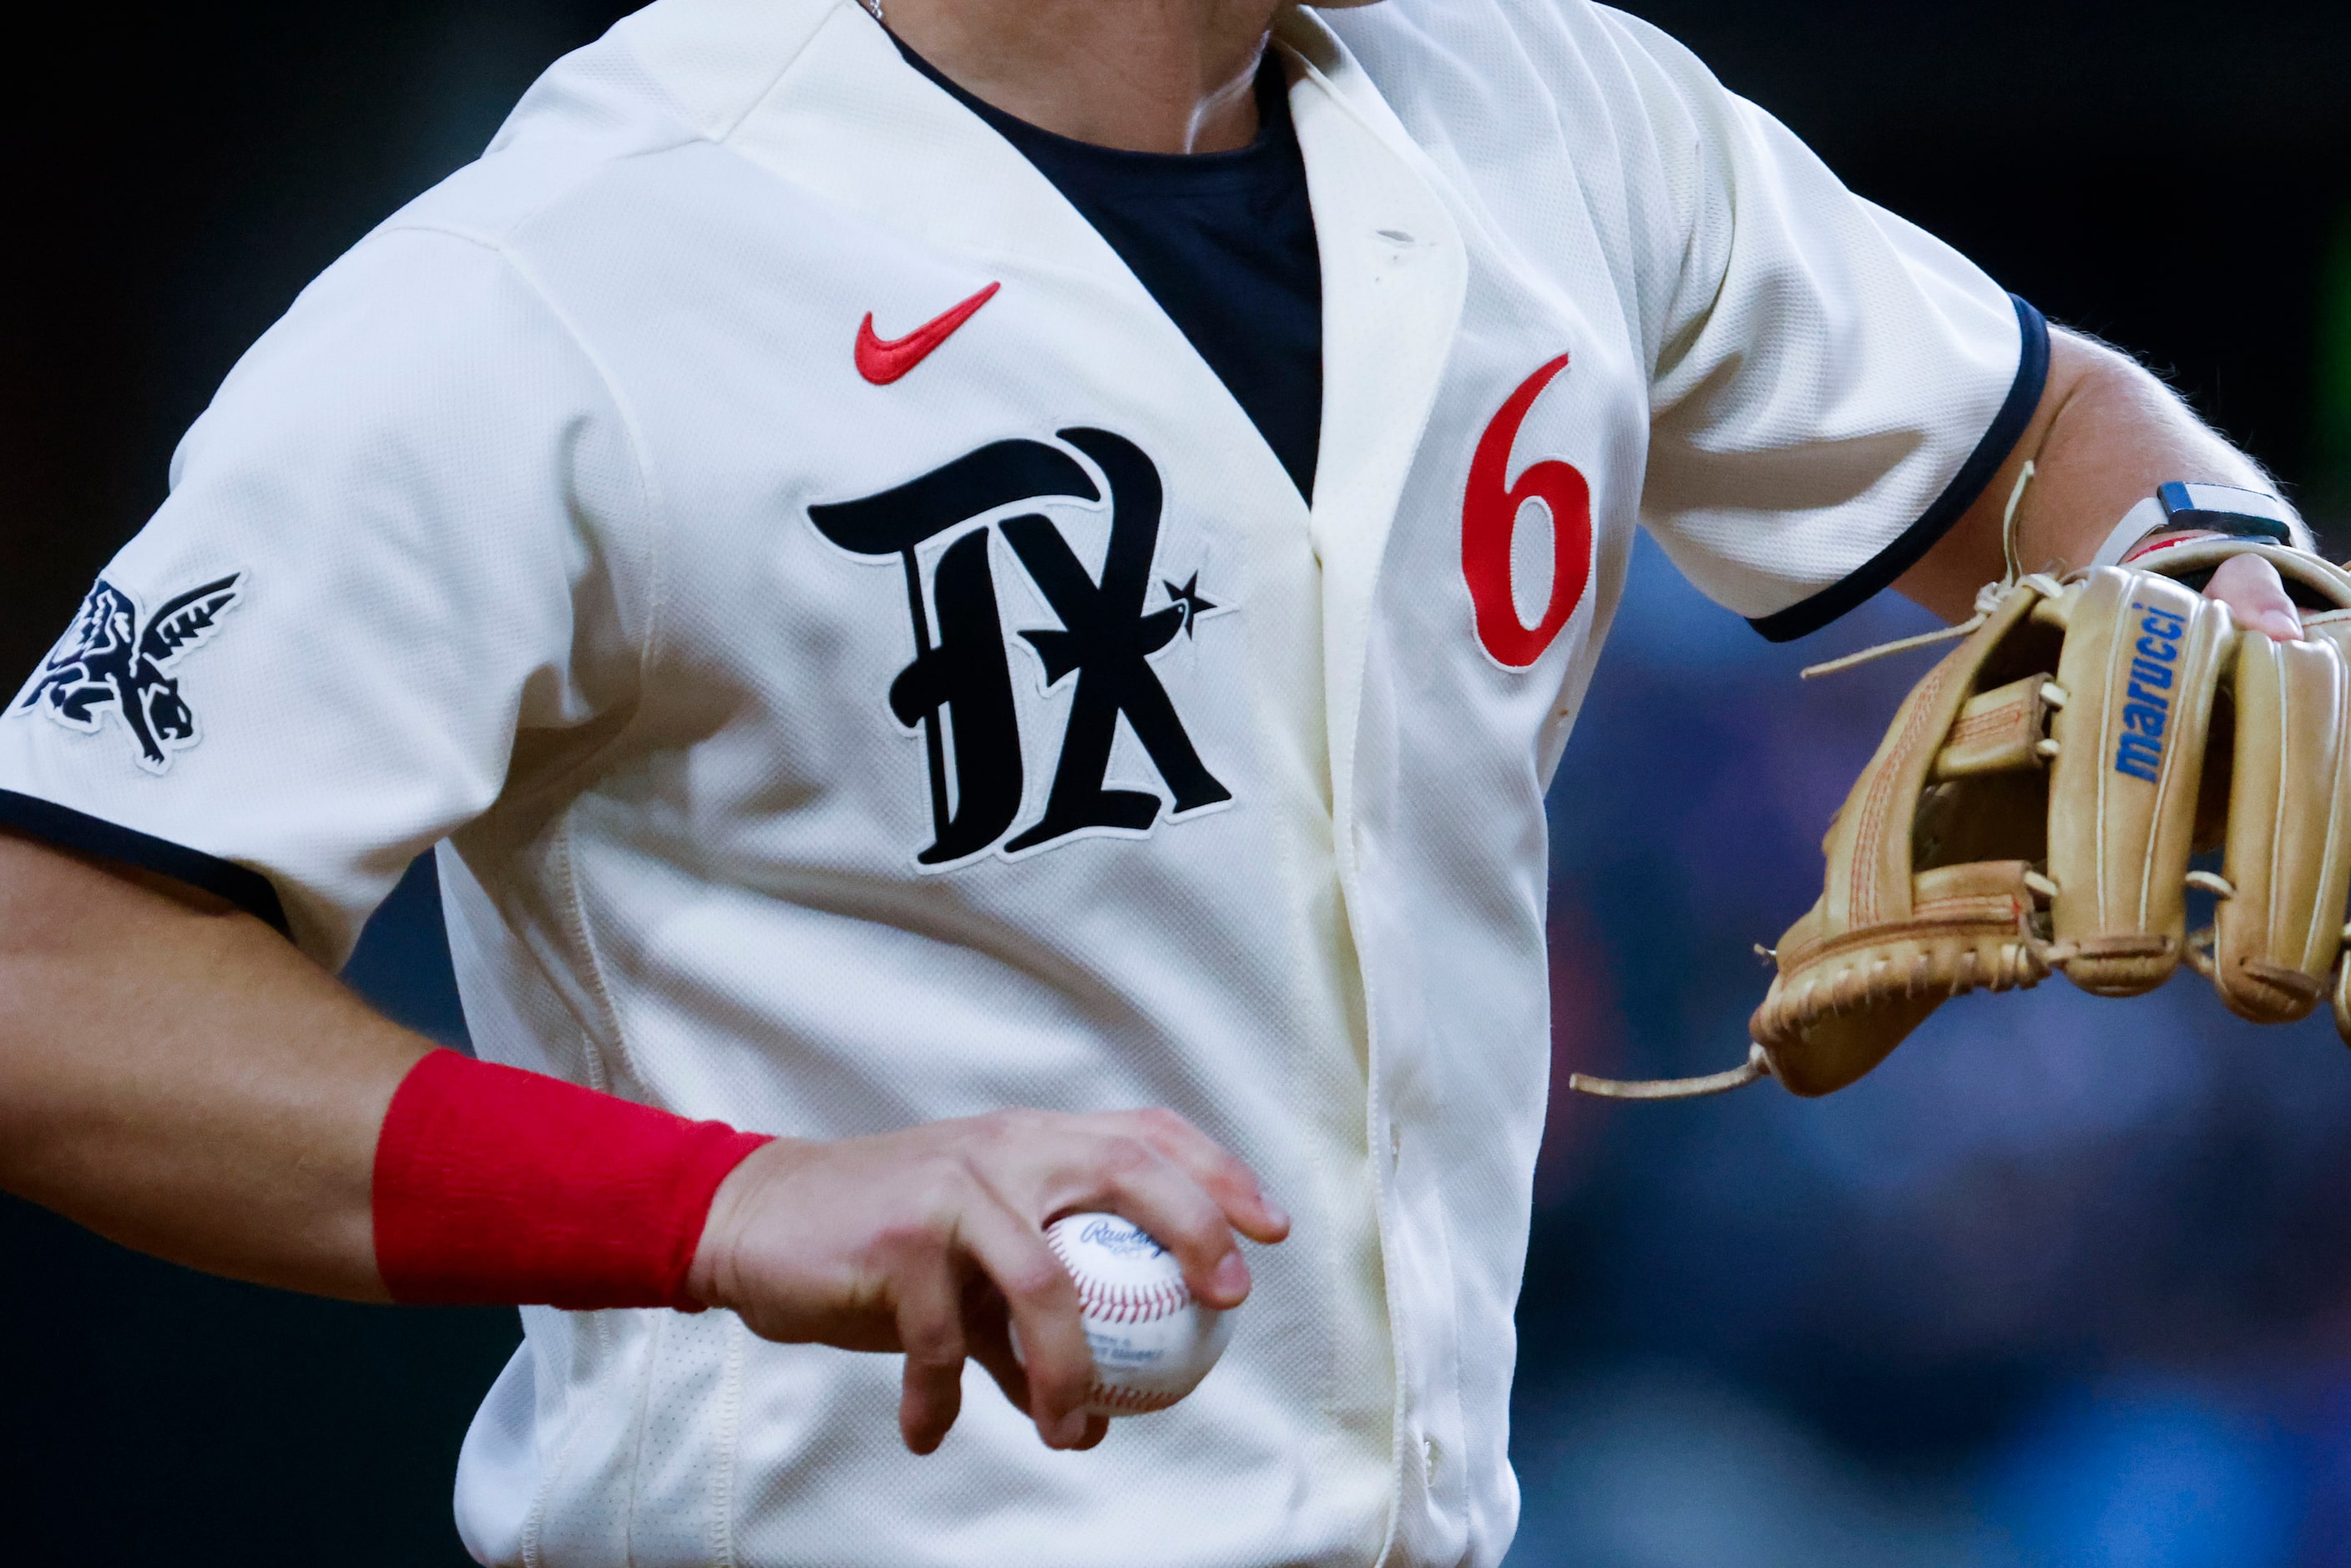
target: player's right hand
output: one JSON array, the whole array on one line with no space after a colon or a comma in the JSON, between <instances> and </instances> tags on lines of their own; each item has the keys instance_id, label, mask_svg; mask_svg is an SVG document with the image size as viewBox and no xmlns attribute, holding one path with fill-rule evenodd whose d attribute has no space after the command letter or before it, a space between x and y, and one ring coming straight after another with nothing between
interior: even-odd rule
<instances>
[{"instance_id":1,"label":"player's right hand","mask_svg":"<svg viewBox=\"0 0 2351 1568\"><path fill-rule=\"evenodd\" d=\"M1180 1261L1194 1298L1221 1311L1239 1305L1250 1285L1234 1233L1268 1244L1287 1235L1290 1220L1240 1161L1172 1111L1141 1111L1077 1114L1019 1110L834 1142L777 1140L748 1156L718 1189L687 1282L695 1300L734 1311L762 1338L905 1355L900 1427L907 1447L919 1455L935 1450L959 1414L963 1362L978 1360L1052 1448L1085 1448L1101 1440L1108 1423L1082 1409L1092 1369L1075 1286L1043 1239L1044 1225L1065 1212L1115 1211L1150 1232Z\"/></svg>"}]
</instances>

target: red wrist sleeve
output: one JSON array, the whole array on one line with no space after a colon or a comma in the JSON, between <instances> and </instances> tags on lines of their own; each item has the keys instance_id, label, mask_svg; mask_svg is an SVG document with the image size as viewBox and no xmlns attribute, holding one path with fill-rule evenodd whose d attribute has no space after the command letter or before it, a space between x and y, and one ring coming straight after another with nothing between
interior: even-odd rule
<instances>
[{"instance_id":1,"label":"red wrist sleeve","mask_svg":"<svg viewBox=\"0 0 2351 1568\"><path fill-rule=\"evenodd\" d=\"M547 1304L573 1309L665 1306L699 1312L684 1285L715 1192L750 1151L771 1140L713 1122L695 1122L543 1075L479 1061L444 1049L419 1061L396 1091L381 1131L373 1168L372 1212L379 1273L397 1302L440 1304Z\"/></svg>"}]
</instances>

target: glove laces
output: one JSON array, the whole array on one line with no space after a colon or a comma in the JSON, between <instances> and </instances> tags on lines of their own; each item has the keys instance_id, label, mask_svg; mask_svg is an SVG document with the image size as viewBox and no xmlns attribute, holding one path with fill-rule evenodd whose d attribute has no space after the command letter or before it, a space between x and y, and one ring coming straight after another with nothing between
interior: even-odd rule
<instances>
[{"instance_id":1,"label":"glove laces","mask_svg":"<svg viewBox=\"0 0 2351 1568\"><path fill-rule=\"evenodd\" d=\"M1707 1096L1740 1089L1770 1075L1771 1070L1762 1046L1751 1043L1748 1061L1740 1067L1703 1076L1674 1080L1621 1081L1578 1073L1570 1075L1570 1090L1593 1096L1626 1100L1672 1100Z\"/></svg>"},{"instance_id":2,"label":"glove laces","mask_svg":"<svg viewBox=\"0 0 2351 1568\"><path fill-rule=\"evenodd\" d=\"M2061 591L2061 584L2046 573L2024 573L2019 555L2017 520L2022 498L2036 472L2033 463L2027 459L2011 490L2002 516L2001 537L2004 571L2001 579L1980 588L1971 617L1943 629L1884 643L1802 669L1801 678L1811 679L1852 668L1896 653L1966 637L1981 628L2013 591L2023 586L2052 599ZM1715 1073L1683 1079L1621 1081L1574 1072L1568 1081L1571 1091L1610 1099L1662 1101L1702 1097L1739 1090L1772 1074L1763 1046L1751 1041L1747 1061L1742 1065ZM1776 956L1760 945L1756 950L1769 959Z\"/></svg>"},{"instance_id":3,"label":"glove laces","mask_svg":"<svg viewBox=\"0 0 2351 1568\"><path fill-rule=\"evenodd\" d=\"M2001 534L2004 570L2002 578L1978 590L1974 612L1968 620L1936 631L1890 642L1804 668L1799 678L1811 679L1845 670L1895 653L1966 637L1981 627L2009 593L2020 585L2030 586L2046 597L2054 597L2061 586L2046 573L2024 574L2019 557L2016 523L2022 500L2036 471L2032 461L2025 461L2004 509Z\"/></svg>"}]
</instances>

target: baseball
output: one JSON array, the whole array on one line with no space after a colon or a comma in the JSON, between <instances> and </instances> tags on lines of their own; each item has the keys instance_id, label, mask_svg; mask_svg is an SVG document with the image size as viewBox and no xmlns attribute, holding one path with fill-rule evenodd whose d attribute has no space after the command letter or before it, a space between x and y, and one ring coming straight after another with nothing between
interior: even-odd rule
<instances>
[{"instance_id":1,"label":"baseball","mask_svg":"<svg viewBox=\"0 0 2351 1568\"><path fill-rule=\"evenodd\" d=\"M1078 1213L1062 1218L1047 1228L1046 1241L1073 1278L1081 1295L1083 1326L1097 1368L1086 1407L1092 1413L1114 1416L1142 1414L1166 1408L1189 1394L1216 1364L1230 1336L1231 1314L1204 1308L1191 1297L1176 1259L1150 1235L1123 1218L1104 1213Z\"/></svg>"}]
</instances>

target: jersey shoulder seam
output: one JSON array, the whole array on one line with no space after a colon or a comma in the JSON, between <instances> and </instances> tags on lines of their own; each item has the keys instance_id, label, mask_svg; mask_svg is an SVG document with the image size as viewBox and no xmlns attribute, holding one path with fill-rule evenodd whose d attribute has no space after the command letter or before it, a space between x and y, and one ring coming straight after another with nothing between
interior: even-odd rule
<instances>
[{"instance_id":1,"label":"jersey shoulder seam","mask_svg":"<svg viewBox=\"0 0 2351 1568\"><path fill-rule=\"evenodd\" d=\"M375 232L379 235L407 233L435 235L476 246L495 256L541 306L590 369L619 422L637 479L638 505L644 521L645 629L639 654L639 691L644 691L666 639L668 617L667 585L670 543L668 519L643 428L613 372L570 315L514 247L499 237L453 225L418 218L394 219Z\"/></svg>"},{"instance_id":2,"label":"jersey shoulder seam","mask_svg":"<svg viewBox=\"0 0 2351 1568\"><path fill-rule=\"evenodd\" d=\"M688 68L684 53L659 47L665 36L674 45L687 40L667 26L680 20L668 6L650 5L623 18L607 37L624 52L689 135L716 145L726 145L751 115L770 98L843 0L820 4L802 0L798 16L788 24L770 13L754 31L767 33L780 23L798 32L774 58L771 68L726 81L722 90L689 91L683 78L701 78L707 90L711 78L732 76L731 70L713 72ZM729 25L718 27L717 35L694 39L705 50L723 40L746 53L746 40Z\"/></svg>"}]
</instances>

